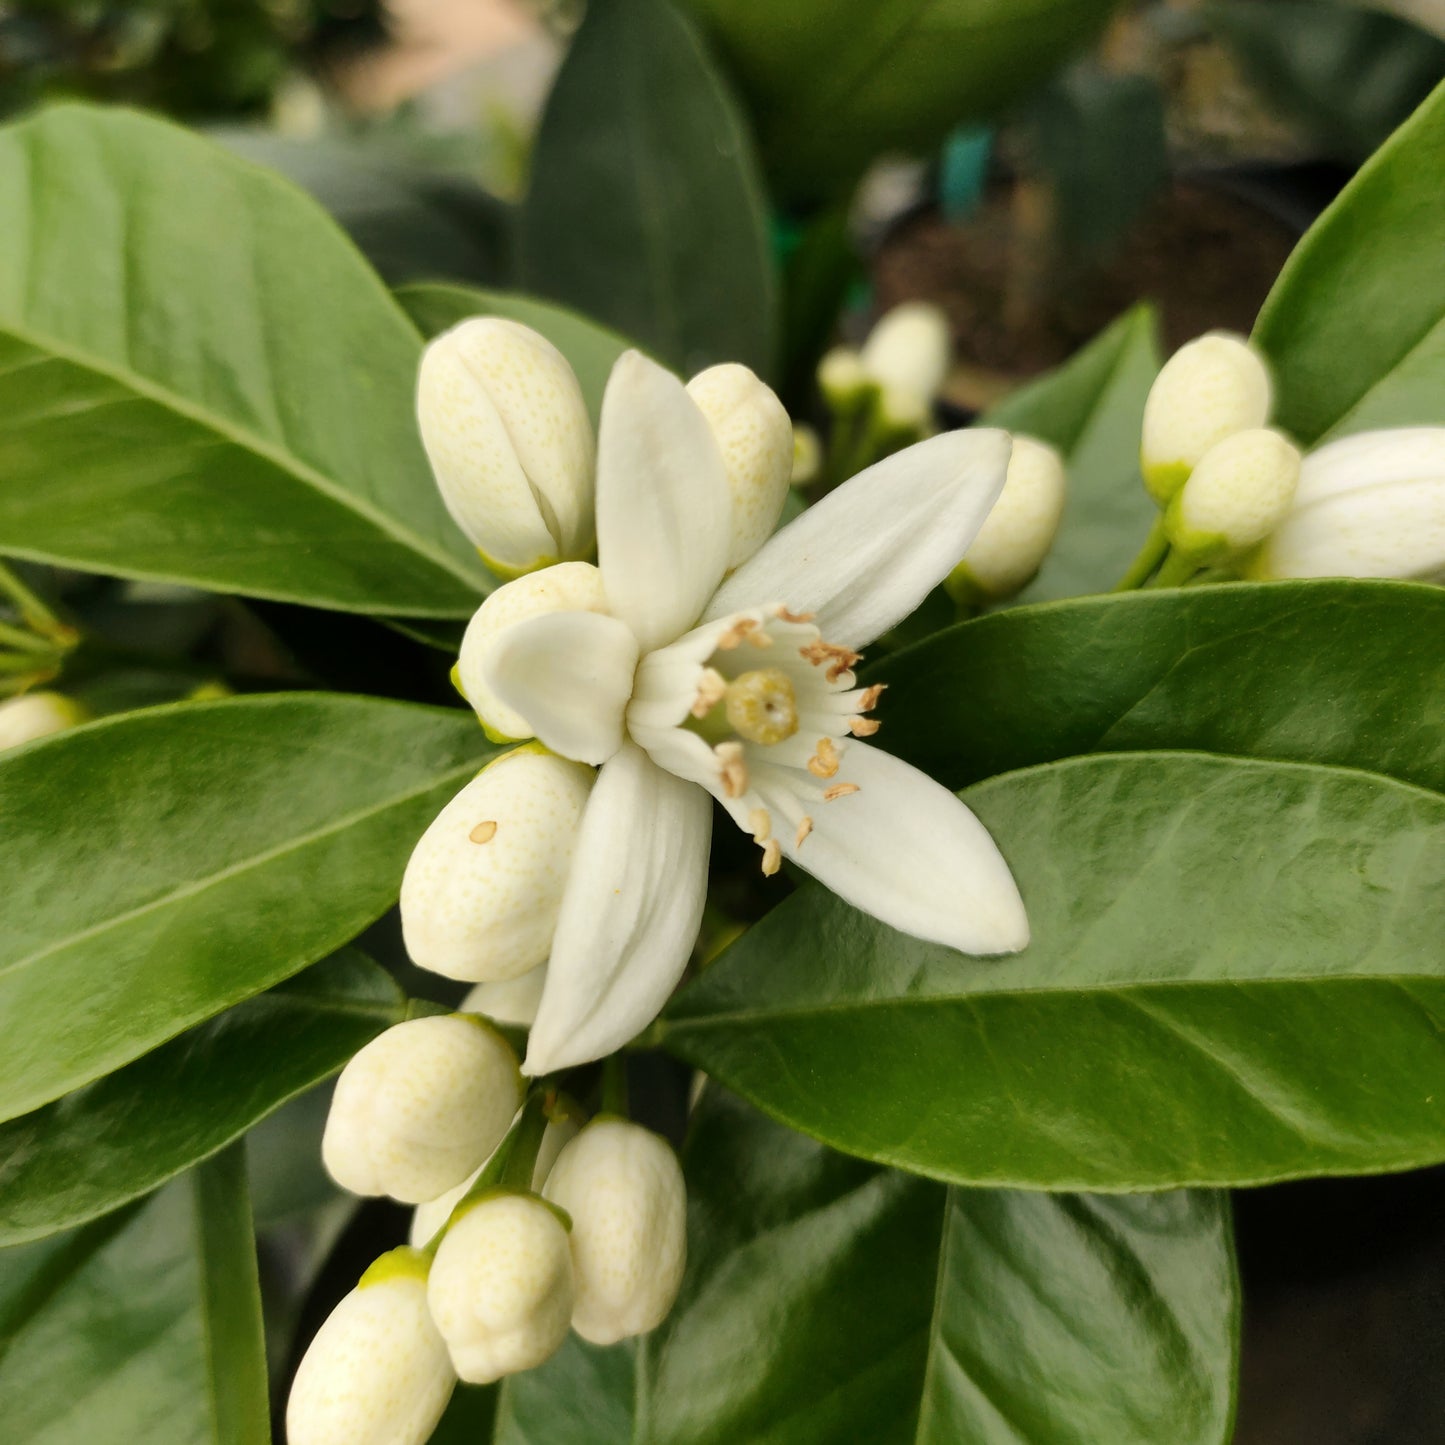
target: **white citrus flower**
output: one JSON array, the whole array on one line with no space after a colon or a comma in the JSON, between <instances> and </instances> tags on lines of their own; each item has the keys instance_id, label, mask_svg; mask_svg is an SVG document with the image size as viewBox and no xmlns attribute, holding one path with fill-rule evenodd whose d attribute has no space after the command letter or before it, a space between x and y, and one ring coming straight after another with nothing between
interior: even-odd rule
<instances>
[{"instance_id":1,"label":"white citrus flower","mask_svg":"<svg viewBox=\"0 0 1445 1445\"><path fill-rule=\"evenodd\" d=\"M551 343L527 327L501 318L470 318L435 339L426 348L419 373L417 408L422 439L448 510L491 567L503 576L514 576L564 559L586 557L592 546L593 437L583 396L568 363Z\"/></svg>"},{"instance_id":2,"label":"white citrus flower","mask_svg":"<svg viewBox=\"0 0 1445 1445\"><path fill-rule=\"evenodd\" d=\"M1147 488L1161 506L1169 502L1207 451L1235 432L1266 426L1272 406L1272 387L1268 371L1260 354L1247 340L1231 333L1214 331L1184 345L1166 362L1152 385L1146 401L1142 425L1141 466Z\"/></svg>"},{"instance_id":3,"label":"white citrus flower","mask_svg":"<svg viewBox=\"0 0 1445 1445\"><path fill-rule=\"evenodd\" d=\"M650 1331L664 1320L677 1297L686 1260L686 1192L681 1168L671 1147L653 1132L621 1119L602 1117L589 1124L560 1152L543 1193L572 1217L571 1243L576 1294L572 1319L573 1329L592 1344L606 1345Z\"/></svg>"},{"instance_id":4,"label":"white citrus flower","mask_svg":"<svg viewBox=\"0 0 1445 1445\"><path fill-rule=\"evenodd\" d=\"M523 1087L515 1052L495 1029L475 1015L455 1014L414 1019L388 1028L352 1057L337 1082L322 1142L323 1163L339 1185L358 1195L387 1195L410 1204L434 1199L472 1174L498 1146L522 1101Z\"/></svg>"},{"instance_id":5,"label":"white citrus flower","mask_svg":"<svg viewBox=\"0 0 1445 1445\"><path fill-rule=\"evenodd\" d=\"M401 1247L379 1258L321 1326L297 1369L287 1404L286 1432L289 1445L425 1445L444 1412L457 1380L445 1344L427 1305L427 1258L418 1251Z\"/></svg>"},{"instance_id":6,"label":"white citrus flower","mask_svg":"<svg viewBox=\"0 0 1445 1445\"><path fill-rule=\"evenodd\" d=\"M1276 430L1257 427L1232 434L1206 452L1168 507L1165 517L1165 534L1176 552L1199 563L1218 561L1251 548L1269 534L1287 514L1300 477L1300 452Z\"/></svg>"},{"instance_id":7,"label":"white citrus flower","mask_svg":"<svg viewBox=\"0 0 1445 1445\"><path fill-rule=\"evenodd\" d=\"M484 1384L542 1363L560 1347L569 1329L574 1293L572 1264L566 1228L552 1207L533 1195L496 1193L470 1204L444 1235L433 1262L428 1285L428 1301L433 1319L446 1342L455 1372L469 1383Z\"/></svg>"},{"instance_id":8,"label":"white citrus flower","mask_svg":"<svg viewBox=\"0 0 1445 1445\"><path fill-rule=\"evenodd\" d=\"M84 710L73 700L55 692L37 691L0 701L0 752L68 729L84 720Z\"/></svg>"},{"instance_id":9,"label":"white citrus flower","mask_svg":"<svg viewBox=\"0 0 1445 1445\"><path fill-rule=\"evenodd\" d=\"M1305 457L1289 513L1244 567L1245 575L1260 579L1328 577L1395 578L1445 583L1445 427L1416 427L1363 432L1329 444Z\"/></svg>"},{"instance_id":10,"label":"white citrus flower","mask_svg":"<svg viewBox=\"0 0 1445 1445\"><path fill-rule=\"evenodd\" d=\"M1007 434L986 430L946 433L898 453L838 487L723 577L743 525L736 517L724 461L706 417L679 380L635 352L614 367L603 403L597 478L599 573L607 606L551 611L512 623L491 638L483 666L489 691L555 753L602 768L581 817L551 946L546 985L530 1041L527 1072L543 1073L608 1054L650 1023L682 974L695 939L706 885L713 796L761 846L765 873L791 857L852 903L906 932L977 954L1015 951L1028 940L1025 912L1006 865L983 828L961 802L922 773L860 741L878 728L867 716L883 689L855 686L860 648L907 615L962 557L1003 486L1009 452Z\"/></svg>"},{"instance_id":11,"label":"white citrus flower","mask_svg":"<svg viewBox=\"0 0 1445 1445\"><path fill-rule=\"evenodd\" d=\"M948 373L952 358L950 329L944 313L933 303L912 300L893 307L874 325L861 350L860 361L865 374L881 388L886 404L891 397L909 408L909 414L920 414L926 419Z\"/></svg>"},{"instance_id":12,"label":"white citrus flower","mask_svg":"<svg viewBox=\"0 0 1445 1445\"><path fill-rule=\"evenodd\" d=\"M467 994L460 1005L460 1011L480 1014L499 1024L530 1028L535 1019L545 984L546 969L544 964L514 978L476 984Z\"/></svg>"}]
</instances>

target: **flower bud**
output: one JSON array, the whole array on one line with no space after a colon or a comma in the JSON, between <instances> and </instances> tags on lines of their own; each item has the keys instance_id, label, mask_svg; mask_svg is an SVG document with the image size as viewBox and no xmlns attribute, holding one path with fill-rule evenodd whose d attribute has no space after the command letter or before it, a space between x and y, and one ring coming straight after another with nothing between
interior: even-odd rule
<instances>
[{"instance_id":1,"label":"flower bud","mask_svg":"<svg viewBox=\"0 0 1445 1445\"><path fill-rule=\"evenodd\" d=\"M952 357L950 331L946 315L933 303L913 301L893 307L875 324L860 353L863 371L887 393L896 393L912 402L913 410L928 415L947 375Z\"/></svg>"},{"instance_id":2,"label":"flower bud","mask_svg":"<svg viewBox=\"0 0 1445 1445\"><path fill-rule=\"evenodd\" d=\"M450 977L474 982L514 978L541 965L548 956L570 864L577 826L595 778L594 769L556 756L535 745L512 750L491 763L444 808L419 841L407 865L399 894L403 936L410 958L420 966Z\"/></svg>"},{"instance_id":3,"label":"flower bud","mask_svg":"<svg viewBox=\"0 0 1445 1445\"><path fill-rule=\"evenodd\" d=\"M1004 487L967 552L944 585L957 601L973 604L1003 600L1019 592L1037 572L1054 539L1063 510L1066 478L1062 458L1053 447L1025 436L1015 434Z\"/></svg>"},{"instance_id":4,"label":"flower bud","mask_svg":"<svg viewBox=\"0 0 1445 1445\"><path fill-rule=\"evenodd\" d=\"M1242 568L1244 575L1258 579L1331 577L1390 578L1445 582L1445 428L1418 427L1371 431L1343 438L1305 456L1290 512Z\"/></svg>"},{"instance_id":5,"label":"flower bud","mask_svg":"<svg viewBox=\"0 0 1445 1445\"><path fill-rule=\"evenodd\" d=\"M653 1132L619 1118L603 1117L593 1121L561 1151L544 1188L544 1196L568 1212L572 1219L571 1243L576 1293L571 1325L581 1337L604 1346L653 1329L664 1320L677 1296L686 1260L686 1195L682 1171L670 1146Z\"/></svg>"},{"instance_id":6,"label":"flower bud","mask_svg":"<svg viewBox=\"0 0 1445 1445\"><path fill-rule=\"evenodd\" d=\"M327 1170L340 1186L358 1195L387 1195L410 1204L432 1200L467 1179L500 1144L522 1100L523 1084L515 1052L495 1029L473 1014L420 1017L389 1028L352 1057L338 1080L323 1138L322 1155Z\"/></svg>"},{"instance_id":7,"label":"flower bud","mask_svg":"<svg viewBox=\"0 0 1445 1445\"><path fill-rule=\"evenodd\" d=\"M530 1028L535 1019L546 980L546 966L542 965L514 978L476 984L467 994L460 1005L460 1011L480 1014L499 1024Z\"/></svg>"},{"instance_id":8,"label":"flower bud","mask_svg":"<svg viewBox=\"0 0 1445 1445\"><path fill-rule=\"evenodd\" d=\"M523 325L501 318L471 318L434 339L423 354L418 380L417 413L423 442L448 511L498 574L511 577L565 559L586 557L593 544L594 438L580 386L565 358L548 340Z\"/></svg>"},{"instance_id":9,"label":"flower bud","mask_svg":"<svg viewBox=\"0 0 1445 1445\"><path fill-rule=\"evenodd\" d=\"M1144 411L1141 448L1141 465L1146 486L1161 507L1169 502L1207 451L1235 432L1266 426L1272 408L1272 390L1269 374L1261 355L1243 337L1215 331L1186 344L1167 361L1150 388Z\"/></svg>"},{"instance_id":10,"label":"flower bud","mask_svg":"<svg viewBox=\"0 0 1445 1445\"><path fill-rule=\"evenodd\" d=\"M878 389L865 372L858 352L848 347L840 346L832 349L823 356L817 368L817 382L825 401L832 410L848 415Z\"/></svg>"},{"instance_id":11,"label":"flower bud","mask_svg":"<svg viewBox=\"0 0 1445 1445\"><path fill-rule=\"evenodd\" d=\"M427 1258L415 1250L400 1247L379 1258L319 1328L297 1370L286 1409L286 1435L289 1445L426 1445L445 1409L457 1380L443 1339L432 1319L427 1304Z\"/></svg>"},{"instance_id":12,"label":"flower bud","mask_svg":"<svg viewBox=\"0 0 1445 1445\"><path fill-rule=\"evenodd\" d=\"M813 427L804 424L794 425L790 485L803 488L816 480L821 470L822 460L822 447L818 434Z\"/></svg>"},{"instance_id":13,"label":"flower bud","mask_svg":"<svg viewBox=\"0 0 1445 1445\"><path fill-rule=\"evenodd\" d=\"M463 638L454 677L458 689L477 713L490 740L501 743L530 739L533 731L524 717L497 698L487 680L486 668L493 647L500 634L517 622L552 612L577 610L603 613L608 609L599 569L585 562L570 562L543 569L507 583L490 594L470 620Z\"/></svg>"},{"instance_id":14,"label":"flower bud","mask_svg":"<svg viewBox=\"0 0 1445 1445\"><path fill-rule=\"evenodd\" d=\"M433 1319L446 1342L455 1371L463 1380L481 1385L543 1363L566 1338L573 1305L573 1271L566 1227L552 1207L534 1195L495 1193L468 1205L443 1236L433 1263L428 1286L428 1301Z\"/></svg>"},{"instance_id":15,"label":"flower bud","mask_svg":"<svg viewBox=\"0 0 1445 1445\"><path fill-rule=\"evenodd\" d=\"M726 565L732 569L751 556L774 530L786 496L792 464L793 434L790 417L775 394L746 366L730 363L713 366L690 379L686 389L706 417L722 456L731 499L731 536Z\"/></svg>"},{"instance_id":16,"label":"flower bud","mask_svg":"<svg viewBox=\"0 0 1445 1445\"><path fill-rule=\"evenodd\" d=\"M1278 431L1262 428L1237 432L1206 452L1165 512L1165 533L1175 551L1186 559L1205 565L1249 549L1269 534L1287 514L1299 480L1301 455Z\"/></svg>"},{"instance_id":17,"label":"flower bud","mask_svg":"<svg viewBox=\"0 0 1445 1445\"><path fill-rule=\"evenodd\" d=\"M85 719L85 710L71 699L52 691L37 691L0 701L0 752L70 728Z\"/></svg>"}]
</instances>

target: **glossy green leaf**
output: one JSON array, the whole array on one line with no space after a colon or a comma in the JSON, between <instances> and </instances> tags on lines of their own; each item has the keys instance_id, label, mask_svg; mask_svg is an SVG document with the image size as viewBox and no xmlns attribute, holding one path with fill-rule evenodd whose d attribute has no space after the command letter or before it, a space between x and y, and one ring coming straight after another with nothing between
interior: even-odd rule
<instances>
[{"instance_id":1,"label":"glossy green leaf","mask_svg":"<svg viewBox=\"0 0 1445 1445\"><path fill-rule=\"evenodd\" d=\"M274 989L241 1003L82 1090L0 1127L0 1247L74 1227L149 1192L226 1145L285 1102L341 1068L358 1049L405 1015L405 999L389 975L356 950L345 950Z\"/></svg>"},{"instance_id":2,"label":"glossy green leaf","mask_svg":"<svg viewBox=\"0 0 1445 1445\"><path fill-rule=\"evenodd\" d=\"M1299 244L1266 300L1253 335L1273 363L1277 382L1276 423L1306 443L1378 427L1445 423L1445 269L1440 260L1445 231L1445 188L1439 181L1445 162L1445 86L1444 82L1360 171Z\"/></svg>"},{"instance_id":3,"label":"glossy green leaf","mask_svg":"<svg viewBox=\"0 0 1445 1445\"><path fill-rule=\"evenodd\" d=\"M211 1330L221 1329L215 1340L250 1350L249 1302L231 1301L235 1314L225 1322L206 1316L207 1293L221 1283L227 1267L214 1253L207 1265L198 1247L199 1231L207 1228L216 1250L235 1245L243 1221L239 1213L224 1221L199 1196L218 1191L219 1180L203 1186L195 1175L176 1181L144 1205L130 1206L77 1231L0 1252L0 1411L6 1445L130 1445L153 1441L173 1445L250 1445L269 1436L221 1430L210 1376ZM233 1362L238 1378L256 1387L254 1355ZM244 1294L250 1287L237 1270L231 1285ZM201 1211L212 1211L204 1226Z\"/></svg>"},{"instance_id":4,"label":"glossy green leaf","mask_svg":"<svg viewBox=\"0 0 1445 1445\"><path fill-rule=\"evenodd\" d=\"M255 1239L247 1181L244 1141L238 1140L196 1167L193 1176L196 1245L207 1395L214 1438L223 1445L271 1445L266 1358Z\"/></svg>"},{"instance_id":5,"label":"glossy green leaf","mask_svg":"<svg viewBox=\"0 0 1445 1445\"><path fill-rule=\"evenodd\" d=\"M1313 581L1218 586L1094 597L997 613L936 634L924 643L887 659L867 678L889 683L877 715L884 721L877 741L954 789L1003 772L1078 754L1155 749L1184 749L1362 768L1445 793L1445 590L1399 582Z\"/></svg>"},{"instance_id":6,"label":"glossy green leaf","mask_svg":"<svg viewBox=\"0 0 1445 1445\"><path fill-rule=\"evenodd\" d=\"M453 285L419 284L400 288L396 296L426 338L430 338L472 316L497 316L517 321L541 333L562 352L576 374L595 424L599 415L605 382L617 357L631 344L624 337L562 306L523 295Z\"/></svg>"},{"instance_id":7,"label":"glossy green leaf","mask_svg":"<svg viewBox=\"0 0 1445 1445\"><path fill-rule=\"evenodd\" d=\"M43 741L0 758L0 815L6 819L6 887L0 891L0 1117L12 1118L108 1073L189 1027L299 971L351 938L395 900L405 860L426 825L490 751L469 713L333 695L290 694L168 707L111 718Z\"/></svg>"},{"instance_id":8,"label":"glossy green leaf","mask_svg":"<svg viewBox=\"0 0 1445 1445\"><path fill-rule=\"evenodd\" d=\"M524 288L568 304L639 342L686 375L715 362L736 361L766 375L773 363L775 289L763 194L748 134L732 98L690 24L666 0L611 0L589 8L556 81L540 124L519 226L519 277Z\"/></svg>"},{"instance_id":9,"label":"glossy green leaf","mask_svg":"<svg viewBox=\"0 0 1445 1445\"><path fill-rule=\"evenodd\" d=\"M1138 456L1144 401L1160 365L1157 321L1151 307L1138 306L1122 317L1062 367L1014 393L986 415L981 423L1023 432L1050 443L1065 456L1069 490L1058 536L1037 578L1020 594L1023 601L1040 601L1108 590L1121 576L1145 538L1156 514L1139 475Z\"/></svg>"},{"instance_id":10,"label":"glossy green leaf","mask_svg":"<svg viewBox=\"0 0 1445 1445\"><path fill-rule=\"evenodd\" d=\"M1401 1169L1445 1159L1445 955L1445 797L1371 774L1319 766L1158 752L1079 758L995 778L964 794L1007 856L1029 911L1033 943L1012 958L976 959L896 933L811 884L770 912L674 1001L659 1032L666 1046L781 1119L841 1149L959 1183L1115 1190L1268 1181L1308 1175Z\"/></svg>"},{"instance_id":11,"label":"glossy green leaf","mask_svg":"<svg viewBox=\"0 0 1445 1445\"><path fill-rule=\"evenodd\" d=\"M288 183L173 125L127 112L65 106L0 131L0 485L0 551L123 576L152 577L338 609L416 615L460 615L474 608L489 579L441 503L422 452L412 411L420 339L382 285L323 211Z\"/></svg>"},{"instance_id":12,"label":"glossy green leaf","mask_svg":"<svg viewBox=\"0 0 1445 1445\"><path fill-rule=\"evenodd\" d=\"M875 157L889 150L929 151L960 122L993 120L1093 38L1114 8L1113 0L838 0L685 0L703 19L748 104L769 173L786 196L810 199L841 194Z\"/></svg>"},{"instance_id":13,"label":"glossy green leaf","mask_svg":"<svg viewBox=\"0 0 1445 1445\"><path fill-rule=\"evenodd\" d=\"M766 1119L716 1088L709 1088L695 1118L684 1157L689 1197L689 1265L680 1300L666 1323L639 1345L598 1351L573 1339L547 1367L506 1383L496 1445L730 1445L739 1441L812 1445L859 1439L883 1445L1153 1445L1223 1445L1232 1410L1237 1298L1225 1201L1216 1193L1099 1197L955 1189L846 1158Z\"/></svg>"}]
</instances>

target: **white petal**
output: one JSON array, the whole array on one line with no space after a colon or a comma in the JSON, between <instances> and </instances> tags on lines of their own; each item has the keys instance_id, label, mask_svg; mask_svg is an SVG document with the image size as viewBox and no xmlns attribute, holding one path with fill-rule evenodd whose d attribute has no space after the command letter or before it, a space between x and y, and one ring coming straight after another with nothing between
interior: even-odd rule
<instances>
[{"instance_id":1,"label":"white petal","mask_svg":"<svg viewBox=\"0 0 1445 1445\"><path fill-rule=\"evenodd\" d=\"M912 612L961 560L1004 486L1010 452L1009 434L992 428L948 432L916 444L867 469L805 511L771 539L718 589L705 614L709 620L755 605L782 603L794 612L814 612L821 634L828 642L859 649Z\"/></svg>"},{"instance_id":2,"label":"white petal","mask_svg":"<svg viewBox=\"0 0 1445 1445\"><path fill-rule=\"evenodd\" d=\"M1445 427L1416 427L1369 431L1342 438L1306 455L1294 501L1297 509L1357 488L1445 476Z\"/></svg>"},{"instance_id":3,"label":"white petal","mask_svg":"<svg viewBox=\"0 0 1445 1445\"><path fill-rule=\"evenodd\" d=\"M606 599L599 570L587 562L569 562L546 568L513 580L491 593L470 620L462 641L455 677L458 688L477 713L489 737L496 742L521 741L533 735L526 719L495 696L486 680L486 666L493 646L501 633L519 621L546 613L578 610L606 612Z\"/></svg>"},{"instance_id":4,"label":"white petal","mask_svg":"<svg viewBox=\"0 0 1445 1445\"><path fill-rule=\"evenodd\" d=\"M733 362L711 367L690 379L686 389L708 419L723 459L731 501L731 531L726 566L735 567L752 555L774 530L785 501L794 462L793 423L778 397L749 368Z\"/></svg>"},{"instance_id":5,"label":"white petal","mask_svg":"<svg viewBox=\"0 0 1445 1445\"><path fill-rule=\"evenodd\" d=\"M731 505L723 461L707 420L678 378L636 352L626 352L615 364L607 385L601 415L597 472L597 520L599 561L611 611L631 626L644 652L670 641L696 622L725 568L730 536Z\"/></svg>"},{"instance_id":6,"label":"white petal","mask_svg":"<svg viewBox=\"0 0 1445 1445\"><path fill-rule=\"evenodd\" d=\"M814 827L801 846L785 834L779 839L783 852L846 901L903 932L974 954L1009 953L1025 947L1030 937L1026 913L1011 871L984 827L961 801L918 769L856 740L848 746L837 779L858 784L860 791L809 807Z\"/></svg>"},{"instance_id":7,"label":"white petal","mask_svg":"<svg viewBox=\"0 0 1445 1445\"><path fill-rule=\"evenodd\" d=\"M1445 579L1445 476L1421 480L1361 487L1294 510L1252 558L1245 571L1255 578L1319 578L1328 577L1391 578L1433 581Z\"/></svg>"},{"instance_id":8,"label":"white petal","mask_svg":"<svg viewBox=\"0 0 1445 1445\"><path fill-rule=\"evenodd\" d=\"M704 900L711 829L711 803L706 792L657 768L639 748L629 742L603 767L582 822L554 942L542 1004L530 1036L525 1072L537 1075L599 1058L623 1045L653 1020L683 973L697 935Z\"/></svg>"},{"instance_id":9,"label":"white petal","mask_svg":"<svg viewBox=\"0 0 1445 1445\"><path fill-rule=\"evenodd\" d=\"M474 982L515 977L546 961L568 873L577 827L595 774L589 767L546 753L535 744L512 751L491 763L442 810L418 843L408 863L401 886L400 906L404 940L409 954L418 965L453 978Z\"/></svg>"},{"instance_id":10,"label":"white petal","mask_svg":"<svg viewBox=\"0 0 1445 1445\"><path fill-rule=\"evenodd\" d=\"M478 983L468 992L459 1006L459 1011L481 1014L495 1022L529 1028L536 1016L546 978L546 966L542 965L514 978Z\"/></svg>"},{"instance_id":11,"label":"white petal","mask_svg":"<svg viewBox=\"0 0 1445 1445\"><path fill-rule=\"evenodd\" d=\"M624 622L592 611L547 613L515 624L495 639L484 671L486 684L501 702L527 720L531 731L547 746L565 757L597 766L612 756L623 741L623 718L639 656L637 640Z\"/></svg>"}]
</instances>

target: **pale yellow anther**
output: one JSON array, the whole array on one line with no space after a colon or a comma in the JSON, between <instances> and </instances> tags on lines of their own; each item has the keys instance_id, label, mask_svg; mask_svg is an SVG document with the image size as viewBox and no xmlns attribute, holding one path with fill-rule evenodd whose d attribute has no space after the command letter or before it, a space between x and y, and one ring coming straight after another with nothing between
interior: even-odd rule
<instances>
[{"instance_id":1,"label":"pale yellow anther","mask_svg":"<svg viewBox=\"0 0 1445 1445\"><path fill-rule=\"evenodd\" d=\"M818 640L799 649L799 655L814 666L827 665L826 677L830 683L836 682L862 660L862 655L850 649Z\"/></svg>"},{"instance_id":2,"label":"pale yellow anther","mask_svg":"<svg viewBox=\"0 0 1445 1445\"><path fill-rule=\"evenodd\" d=\"M497 822L493 820L488 820L479 823L471 830L468 836L470 841L475 844L484 844L490 842L497 832L498 828Z\"/></svg>"},{"instance_id":3,"label":"pale yellow anther","mask_svg":"<svg viewBox=\"0 0 1445 1445\"><path fill-rule=\"evenodd\" d=\"M780 668L765 668L744 673L727 685L725 700L725 715L729 725L737 734L751 742L767 745L779 743L795 734L799 725L796 696L791 679Z\"/></svg>"},{"instance_id":4,"label":"pale yellow anther","mask_svg":"<svg viewBox=\"0 0 1445 1445\"><path fill-rule=\"evenodd\" d=\"M765 844L771 836L772 824L770 815L766 809L758 808L751 811L748 816L748 825L754 841L760 845Z\"/></svg>"},{"instance_id":5,"label":"pale yellow anther","mask_svg":"<svg viewBox=\"0 0 1445 1445\"><path fill-rule=\"evenodd\" d=\"M690 710L693 717L704 718L725 696L727 689L727 681L719 672L711 668L705 668L699 679L695 700Z\"/></svg>"},{"instance_id":6,"label":"pale yellow anther","mask_svg":"<svg viewBox=\"0 0 1445 1445\"><path fill-rule=\"evenodd\" d=\"M825 737L819 740L814 754L807 762L807 770L816 777L823 779L832 777L838 772L839 760L835 746L831 738Z\"/></svg>"},{"instance_id":7,"label":"pale yellow anther","mask_svg":"<svg viewBox=\"0 0 1445 1445\"><path fill-rule=\"evenodd\" d=\"M881 696L882 691L886 689L886 684L879 683L872 685L865 689L859 701L859 712L865 712L869 711L876 706Z\"/></svg>"},{"instance_id":8,"label":"pale yellow anther","mask_svg":"<svg viewBox=\"0 0 1445 1445\"><path fill-rule=\"evenodd\" d=\"M801 820L798 826L795 839L795 846L800 848L806 838L814 828L813 819L806 814Z\"/></svg>"},{"instance_id":9,"label":"pale yellow anther","mask_svg":"<svg viewBox=\"0 0 1445 1445\"><path fill-rule=\"evenodd\" d=\"M859 785L849 782L841 782L831 786L825 790L823 797L825 802L830 802L842 797L854 794L860 791Z\"/></svg>"},{"instance_id":10,"label":"pale yellow anther","mask_svg":"<svg viewBox=\"0 0 1445 1445\"><path fill-rule=\"evenodd\" d=\"M854 717L848 721L849 730L853 736L861 738L872 736L878 732L881 726L880 721L858 717Z\"/></svg>"},{"instance_id":11,"label":"pale yellow anther","mask_svg":"<svg viewBox=\"0 0 1445 1445\"><path fill-rule=\"evenodd\" d=\"M776 839L770 839L764 846L762 865L762 872L764 876L773 876L779 871L781 864L781 848Z\"/></svg>"},{"instance_id":12,"label":"pale yellow anther","mask_svg":"<svg viewBox=\"0 0 1445 1445\"><path fill-rule=\"evenodd\" d=\"M714 750L720 764L721 782L725 796L732 798L741 797L747 790L749 777L742 745L736 742L719 743Z\"/></svg>"},{"instance_id":13,"label":"pale yellow anther","mask_svg":"<svg viewBox=\"0 0 1445 1445\"><path fill-rule=\"evenodd\" d=\"M759 625L755 619L743 616L719 637L716 643L717 650L733 650L752 634L759 630ZM770 645L771 639L767 638L762 645Z\"/></svg>"},{"instance_id":14,"label":"pale yellow anther","mask_svg":"<svg viewBox=\"0 0 1445 1445\"><path fill-rule=\"evenodd\" d=\"M780 620L786 623L797 624L805 624L811 622L815 619L816 614L812 612L794 613L784 606L778 606L774 615Z\"/></svg>"}]
</instances>

